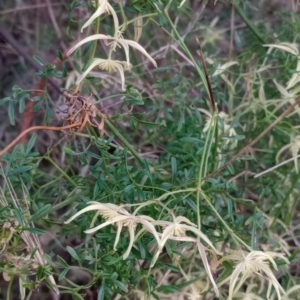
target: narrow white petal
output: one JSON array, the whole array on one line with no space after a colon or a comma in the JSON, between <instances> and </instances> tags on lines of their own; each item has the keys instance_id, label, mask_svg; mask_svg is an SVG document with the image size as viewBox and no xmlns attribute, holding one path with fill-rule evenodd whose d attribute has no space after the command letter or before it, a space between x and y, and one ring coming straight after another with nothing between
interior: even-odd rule
<instances>
[{"instance_id":1,"label":"narrow white petal","mask_svg":"<svg viewBox=\"0 0 300 300\"><path fill-rule=\"evenodd\" d=\"M85 233L90 234L95 232L107 226L120 221L124 221L124 220L128 219L128 216L124 216L120 215L121 216L114 217L114 218L99 225L93 228L86 230Z\"/></svg>"},{"instance_id":2,"label":"narrow white petal","mask_svg":"<svg viewBox=\"0 0 300 300\"><path fill-rule=\"evenodd\" d=\"M127 90L125 88L125 78L124 71L123 67L119 64L115 64L115 66L117 69L120 75L121 79L121 85L122 91L123 91Z\"/></svg>"},{"instance_id":3,"label":"narrow white petal","mask_svg":"<svg viewBox=\"0 0 300 300\"><path fill-rule=\"evenodd\" d=\"M107 2L107 7L111 14L113 18L114 21L115 35L113 36L117 37L119 28L119 21L116 13L112 6Z\"/></svg>"},{"instance_id":4,"label":"narrow white petal","mask_svg":"<svg viewBox=\"0 0 300 300\"><path fill-rule=\"evenodd\" d=\"M160 243L158 244L160 251L163 248L169 237L169 236L173 234L175 228L175 224L174 224L167 226L164 230L162 234L160 239Z\"/></svg>"},{"instance_id":5,"label":"narrow white petal","mask_svg":"<svg viewBox=\"0 0 300 300\"><path fill-rule=\"evenodd\" d=\"M105 227L114 223L115 223L114 221L110 220L108 221L107 221L93 228L86 230L85 233L90 234L91 234Z\"/></svg>"},{"instance_id":6,"label":"narrow white petal","mask_svg":"<svg viewBox=\"0 0 300 300\"><path fill-rule=\"evenodd\" d=\"M154 266L161 252L161 251L159 248L156 253L152 259L152 261L150 267L151 268Z\"/></svg>"},{"instance_id":7,"label":"narrow white petal","mask_svg":"<svg viewBox=\"0 0 300 300\"><path fill-rule=\"evenodd\" d=\"M190 221L190 220L185 217L181 216L178 217L177 216L175 222L177 223L181 223L183 222L190 225L194 227L197 227L197 225L196 225Z\"/></svg>"},{"instance_id":8,"label":"narrow white petal","mask_svg":"<svg viewBox=\"0 0 300 300\"><path fill-rule=\"evenodd\" d=\"M78 212L66 221L63 223L67 224L74 220L76 218L80 215L88 211L103 209L103 205L99 203L100 204L96 204L90 205L83 209Z\"/></svg>"},{"instance_id":9,"label":"narrow white petal","mask_svg":"<svg viewBox=\"0 0 300 300\"><path fill-rule=\"evenodd\" d=\"M186 1L187 0L182 0L182 1L178 7L179 8L181 8Z\"/></svg>"},{"instance_id":10,"label":"narrow white petal","mask_svg":"<svg viewBox=\"0 0 300 300\"><path fill-rule=\"evenodd\" d=\"M158 244L160 243L160 239L154 226L149 222L145 220L140 217L139 219L139 223L143 224L144 228L154 236Z\"/></svg>"},{"instance_id":11,"label":"narrow white petal","mask_svg":"<svg viewBox=\"0 0 300 300\"><path fill-rule=\"evenodd\" d=\"M288 90L295 86L296 84L300 82L300 74L299 76L300 68L300 59L298 59L296 70L296 71L292 76L290 80L289 80L287 84L287 88Z\"/></svg>"},{"instance_id":12,"label":"narrow white petal","mask_svg":"<svg viewBox=\"0 0 300 300\"><path fill-rule=\"evenodd\" d=\"M232 298L234 289L240 273L241 273L244 267L245 266L241 263L236 266L234 271L233 272L230 276L230 281L229 292L228 299L231 300Z\"/></svg>"},{"instance_id":13,"label":"narrow white petal","mask_svg":"<svg viewBox=\"0 0 300 300\"><path fill-rule=\"evenodd\" d=\"M205 234L204 234L196 228L195 228L191 226L185 225L183 225L181 226L187 230L194 232L195 234L206 242L217 254L221 255L222 253L219 252L213 245L211 241L207 238Z\"/></svg>"},{"instance_id":14,"label":"narrow white petal","mask_svg":"<svg viewBox=\"0 0 300 300\"><path fill-rule=\"evenodd\" d=\"M123 39L119 39L117 40L116 38L117 43L121 45L123 48L125 53L127 65L129 66L130 64L129 49L129 47L127 43L123 41L127 41Z\"/></svg>"},{"instance_id":15,"label":"narrow white petal","mask_svg":"<svg viewBox=\"0 0 300 300\"><path fill-rule=\"evenodd\" d=\"M117 231L114 245L114 249L116 252L116 247L119 241L120 237L120 235L122 227L122 223L120 222L118 222L117 225Z\"/></svg>"},{"instance_id":16,"label":"narrow white petal","mask_svg":"<svg viewBox=\"0 0 300 300\"><path fill-rule=\"evenodd\" d=\"M274 48L278 49L283 50L292 54L296 56L300 53L299 52L297 44L293 43L281 42L283 43L275 44L268 44L262 45L265 47Z\"/></svg>"},{"instance_id":17,"label":"narrow white petal","mask_svg":"<svg viewBox=\"0 0 300 300\"><path fill-rule=\"evenodd\" d=\"M199 240L197 240L197 244L198 250L202 260L204 266L208 276L209 277L212 284L217 297L219 297L219 291L217 287L214 279L211 272L210 268L205 251L205 249L203 245L201 244Z\"/></svg>"},{"instance_id":18,"label":"narrow white petal","mask_svg":"<svg viewBox=\"0 0 300 300\"><path fill-rule=\"evenodd\" d=\"M102 0L101 4L99 6L95 12L82 27L81 29L81 33L82 32L84 28L88 27L94 20L105 12L106 7L108 3L107 0Z\"/></svg>"},{"instance_id":19,"label":"narrow white petal","mask_svg":"<svg viewBox=\"0 0 300 300\"><path fill-rule=\"evenodd\" d=\"M135 232L133 227L129 227L129 229L130 241L127 249L123 256L124 261L127 257L128 257L130 253L134 242Z\"/></svg>"},{"instance_id":20,"label":"narrow white petal","mask_svg":"<svg viewBox=\"0 0 300 300\"><path fill-rule=\"evenodd\" d=\"M142 53L152 62L155 67L157 67L156 61L154 60L142 46L134 41L130 40L125 40L124 38L123 42L124 41L130 46L136 49Z\"/></svg>"},{"instance_id":21,"label":"narrow white petal","mask_svg":"<svg viewBox=\"0 0 300 300\"><path fill-rule=\"evenodd\" d=\"M84 44L91 41L98 40L96 39L103 40L108 40L115 39L112 37L107 35L101 34L94 34L96 35L92 35L84 39L79 42L74 46L67 52L67 56L68 56L78 48Z\"/></svg>"},{"instance_id":22,"label":"narrow white petal","mask_svg":"<svg viewBox=\"0 0 300 300\"><path fill-rule=\"evenodd\" d=\"M277 88L280 93L284 98L289 99L293 98L293 95L289 93L286 89L275 80L273 80Z\"/></svg>"},{"instance_id":23,"label":"narrow white petal","mask_svg":"<svg viewBox=\"0 0 300 300\"><path fill-rule=\"evenodd\" d=\"M76 84L77 85L79 85L84 79L91 70L97 66L99 66L99 64L105 60L97 58L93 60L91 64L87 69L80 77L77 81Z\"/></svg>"}]
</instances>

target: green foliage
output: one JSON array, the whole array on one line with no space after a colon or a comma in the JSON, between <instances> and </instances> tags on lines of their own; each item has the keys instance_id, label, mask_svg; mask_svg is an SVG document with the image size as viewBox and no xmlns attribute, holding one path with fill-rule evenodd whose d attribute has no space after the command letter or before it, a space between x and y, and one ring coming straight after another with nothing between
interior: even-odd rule
<instances>
[{"instance_id":1,"label":"green foliage","mask_svg":"<svg viewBox=\"0 0 300 300\"><path fill-rule=\"evenodd\" d=\"M177 47L161 60L158 68L152 69L146 64L125 71L126 90L121 92L118 80L121 67L101 68L101 73L89 74L78 89L93 94L98 109L108 98L113 104L113 109L107 108L105 117L85 115L91 118L82 131L77 126L44 148L38 137L42 132L32 135L26 145L19 145L1 156L3 186L0 197L0 241L3 257L0 261L0 269L6 280L13 282L14 275L20 278L20 293L25 289L31 294L36 287L42 284L74 299L84 299L87 292L96 289L97 299L176 299L183 296L192 299L214 299L220 290L220 298L243 299L251 293L267 298L269 291L265 282L269 282L273 299L278 299L299 282L299 274L292 268L299 263L297 248L299 208L297 197L300 188L297 158L299 148L298 129L299 107L261 137L255 145L245 148L284 112L299 96L298 82L290 88L291 78L297 79L299 57L286 50L278 48L281 42L297 43L299 24L293 13L282 13L276 25L276 41L272 37L272 32L266 24L257 25L254 11L259 5L232 0L232 9L238 13L247 30L235 29L231 33L235 47L228 58L219 47L218 38L212 39L212 29L224 33L224 24L230 24L229 8L224 2L216 4L226 8L221 25L214 21L214 13L202 5L205 26L200 28L202 34L193 34L192 5L188 0L179 10L180 1L146 1L132 0L123 7L121 3L110 3L119 20L125 39L132 39L131 25L139 13L144 16L140 46L148 43L147 53L155 52L160 47ZM52 98L50 85L38 96L31 97L33 91L14 85L11 95L0 100L0 105L7 108L9 122L15 126L19 114L26 113L26 99L36 103L33 108L47 126L57 116L66 124L73 123L63 115L64 109ZM70 74L74 71L85 71L97 53L97 41L91 41L80 48L76 56L65 59L59 49L56 54L63 64L59 67L45 62L38 56L33 57L42 69L36 75L47 80L67 78L74 84L78 78ZM88 9L93 13L98 10L92 3L74 2L68 6L69 20L68 34L74 38L78 24L76 9ZM114 35L114 24L104 9L99 27L96 19L92 25L96 33ZM208 63L208 82L197 54L198 48L194 41L196 35L207 45L203 50ZM294 161L264 175L259 173L275 166L281 161L294 156ZM114 52L109 48L109 60L123 60L117 46ZM210 83L218 105L214 108L207 90ZM126 59L139 62L142 54L149 58L136 46L141 55L130 54ZM43 251L39 240L49 235L49 243ZM104 42L108 48L119 37ZM273 273L277 266L280 279L280 284ZM233 162L227 163L243 149L245 150ZM263 274L264 283L256 278L256 273ZM273 50L263 45L262 40L274 46ZM83 109L75 112L76 123ZM296 289L290 299L299 299ZM73 97L89 98L84 95L73 93ZM101 135L101 124L103 120L105 135ZM69 62L74 70L66 72ZM291 33L288 26L293 26L295 31ZM65 90L71 94L70 84ZM235 270L242 270L244 277ZM119 73L111 75L111 69Z\"/></svg>"}]
</instances>

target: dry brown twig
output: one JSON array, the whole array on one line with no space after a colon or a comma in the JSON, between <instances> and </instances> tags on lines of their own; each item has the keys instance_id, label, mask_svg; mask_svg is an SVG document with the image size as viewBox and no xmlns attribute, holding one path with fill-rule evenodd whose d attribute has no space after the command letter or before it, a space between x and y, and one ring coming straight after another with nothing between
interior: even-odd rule
<instances>
[{"instance_id":1,"label":"dry brown twig","mask_svg":"<svg viewBox=\"0 0 300 300\"><path fill-rule=\"evenodd\" d=\"M27 129L22 132L9 144L5 148L0 151L0 157L13 147L23 137L28 133L32 131L38 130L57 131L70 130L71 133L84 130L87 124L89 124L94 127L98 128L101 133L102 137L104 133L104 123L106 116L105 114L102 114L90 100L91 96L87 99L78 92L72 93L64 93L65 101L67 108L65 112L68 116L61 118L68 124L60 127L50 126L34 126ZM96 119L97 116L101 118L100 124Z\"/></svg>"}]
</instances>

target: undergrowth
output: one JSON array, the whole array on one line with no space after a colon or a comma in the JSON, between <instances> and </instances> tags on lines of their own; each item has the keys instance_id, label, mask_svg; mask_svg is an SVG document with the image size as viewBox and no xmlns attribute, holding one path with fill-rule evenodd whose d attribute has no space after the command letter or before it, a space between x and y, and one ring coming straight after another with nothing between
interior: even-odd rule
<instances>
[{"instance_id":1,"label":"undergrowth","mask_svg":"<svg viewBox=\"0 0 300 300\"><path fill-rule=\"evenodd\" d=\"M26 115L30 107L34 113L36 126L28 127L5 143L0 151L2 183L0 202L1 250L0 269L5 282L2 297L9 299L34 299L50 291L53 299L235 299L300 299L299 264L299 178L298 153L300 146L299 121L299 19L296 14L298 2L294 1L292 11L274 15L274 20L265 19L261 11L267 2L217 1L213 5L207 1L119 1L97 0L68 4L69 21L65 24L67 51L57 51L56 63L47 63L36 55L33 60L40 65L36 76L45 81L45 89L27 89L14 85L11 94L0 100L0 104L6 108L11 125L15 125L20 113ZM51 96L58 82L61 86L59 98ZM79 10L86 13L85 21L75 13ZM34 133L22 144L28 133Z\"/></svg>"}]
</instances>

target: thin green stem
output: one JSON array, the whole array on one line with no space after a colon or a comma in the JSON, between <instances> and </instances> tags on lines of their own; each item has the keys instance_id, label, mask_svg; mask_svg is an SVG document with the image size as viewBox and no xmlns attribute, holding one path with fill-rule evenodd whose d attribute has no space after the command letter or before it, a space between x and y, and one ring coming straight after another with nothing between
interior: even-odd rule
<instances>
[{"instance_id":1,"label":"thin green stem","mask_svg":"<svg viewBox=\"0 0 300 300\"><path fill-rule=\"evenodd\" d=\"M124 11L123 4L122 5L121 1L119 1L119 6L123 20L122 28L121 26L120 29L123 33L126 29L128 24L128 20L126 16Z\"/></svg>"},{"instance_id":2,"label":"thin green stem","mask_svg":"<svg viewBox=\"0 0 300 300\"><path fill-rule=\"evenodd\" d=\"M33 290L29 290L29 292L26 298L26 300L30 300L33 292Z\"/></svg>"},{"instance_id":3,"label":"thin green stem","mask_svg":"<svg viewBox=\"0 0 300 300\"><path fill-rule=\"evenodd\" d=\"M60 168L49 156L49 155L44 158L47 159L61 174L75 187L77 187L77 185L65 172L65 171Z\"/></svg>"},{"instance_id":4,"label":"thin green stem","mask_svg":"<svg viewBox=\"0 0 300 300\"><path fill-rule=\"evenodd\" d=\"M115 136L117 136L128 149L131 153L137 160L141 165L142 167L143 165L143 160L133 147L131 145L122 135L113 125L108 119L105 119L105 125L113 132Z\"/></svg>"},{"instance_id":5,"label":"thin green stem","mask_svg":"<svg viewBox=\"0 0 300 300\"><path fill-rule=\"evenodd\" d=\"M6 298L7 300L11 300L11 290L14 278L14 276L12 276L10 280L8 285Z\"/></svg>"},{"instance_id":6,"label":"thin green stem","mask_svg":"<svg viewBox=\"0 0 300 300\"><path fill-rule=\"evenodd\" d=\"M206 173L208 161L209 154L213 139L212 135L211 137L211 131L213 134L214 130L213 129L215 128L214 124L216 120L215 119L215 115L213 115L211 119L206 138L204 146L198 173L197 192L196 202L197 204L197 221L198 229L201 230L201 225L200 204L200 199L202 182L203 174L205 175Z\"/></svg>"},{"instance_id":7,"label":"thin green stem","mask_svg":"<svg viewBox=\"0 0 300 300\"><path fill-rule=\"evenodd\" d=\"M245 14L244 12L237 3L233 0L234 1L230 1L230 2L234 7L237 12L245 23L256 37L262 44L266 44L264 40L260 35L257 29L256 28L248 18Z\"/></svg>"},{"instance_id":8,"label":"thin green stem","mask_svg":"<svg viewBox=\"0 0 300 300\"><path fill-rule=\"evenodd\" d=\"M157 203L161 205L167 210L170 210L164 204L160 203L160 201L169 196L172 195L179 193L194 192L198 190L195 188L189 188L185 189L168 192L157 198L150 200L142 204L137 203L133 204L127 204L123 206L128 206L132 207L134 206L138 206L138 207L133 213L134 216L142 207L155 203Z\"/></svg>"},{"instance_id":9,"label":"thin green stem","mask_svg":"<svg viewBox=\"0 0 300 300\"><path fill-rule=\"evenodd\" d=\"M150 14L146 14L132 19L126 22L128 23L125 24L129 25L128 24L134 23L136 19L141 18L154 17L158 15L158 13L148 13ZM118 27L121 28L125 25L123 24Z\"/></svg>"},{"instance_id":10,"label":"thin green stem","mask_svg":"<svg viewBox=\"0 0 300 300\"><path fill-rule=\"evenodd\" d=\"M233 231L227 224L212 204L210 200L206 194L201 191L201 193L203 197L212 210L216 216L221 222L224 226L225 228L231 236L234 241L237 245L243 245L248 251L252 251L252 248L244 242L241 238L236 235Z\"/></svg>"},{"instance_id":11,"label":"thin green stem","mask_svg":"<svg viewBox=\"0 0 300 300\"><path fill-rule=\"evenodd\" d=\"M124 93L120 93L120 94L109 95L109 96L99 99L99 101L95 101L95 103L100 103L108 99L111 99L117 97L122 97L126 95Z\"/></svg>"}]
</instances>

